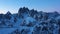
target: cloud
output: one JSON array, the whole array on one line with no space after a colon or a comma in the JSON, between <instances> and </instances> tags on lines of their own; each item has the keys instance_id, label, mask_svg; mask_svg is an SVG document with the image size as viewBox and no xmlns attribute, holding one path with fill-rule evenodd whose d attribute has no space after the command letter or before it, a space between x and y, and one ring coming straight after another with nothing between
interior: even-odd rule
<instances>
[{"instance_id":1,"label":"cloud","mask_svg":"<svg viewBox=\"0 0 60 34\"><path fill-rule=\"evenodd\" d=\"M5 14L7 13L3 10L0 10L0 14Z\"/></svg>"}]
</instances>

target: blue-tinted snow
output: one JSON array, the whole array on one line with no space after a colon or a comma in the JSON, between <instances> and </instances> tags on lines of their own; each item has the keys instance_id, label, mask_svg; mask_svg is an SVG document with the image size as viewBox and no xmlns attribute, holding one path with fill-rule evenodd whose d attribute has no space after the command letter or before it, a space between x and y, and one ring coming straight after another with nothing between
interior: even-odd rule
<instances>
[{"instance_id":1,"label":"blue-tinted snow","mask_svg":"<svg viewBox=\"0 0 60 34\"><path fill-rule=\"evenodd\" d=\"M35 21L35 19L31 17L26 17L25 19L28 24L30 20L32 22Z\"/></svg>"}]
</instances>

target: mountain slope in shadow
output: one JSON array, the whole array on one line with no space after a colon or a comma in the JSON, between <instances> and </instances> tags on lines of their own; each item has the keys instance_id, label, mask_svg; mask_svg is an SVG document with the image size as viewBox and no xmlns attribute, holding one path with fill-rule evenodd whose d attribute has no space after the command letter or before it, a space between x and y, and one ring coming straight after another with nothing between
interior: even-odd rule
<instances>
[{"instance_id":1,"label":"mountain slope in shadow","mask_svg":"<svg viewBox=\"0 0 60 34\"><path fill-rule=\"evenodd\" d=\"M0 14L0 34L59 34L60 30L60 14L57 12L49 12L49 13L41 11L33 10L35 9L29 10L28 8L24 7L23 8L19 8L18 13L14 14L11 14L9 11L5 14Z\"/></svg>"}]
</instances>

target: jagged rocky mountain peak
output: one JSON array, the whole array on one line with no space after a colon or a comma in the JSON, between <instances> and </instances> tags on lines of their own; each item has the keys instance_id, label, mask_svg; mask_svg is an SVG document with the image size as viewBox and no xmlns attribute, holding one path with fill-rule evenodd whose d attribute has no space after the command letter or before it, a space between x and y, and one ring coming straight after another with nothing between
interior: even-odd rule
<instances>
[{"instance_id":1,"label":"jagged rocky mountain peak","mask_svg":"<svg viewBox=\"0 0 60 34\"><path fill-rule=\"evenodd\" d=\"M53 34L51 33L56 34L54 33L58 34L60 31L59 32L60 28L59 29L60 25L60 14L57 12L50 12L46 13L48 12L39 11L32 9L30 10L26 7L21 7L23 8L19 8L18 13L14 14L11 14L9 10L6 14L0 14L0 28L3 28L1 29L0 30L0 34L3 33L4 34ZM5 29L4 30L4 28L5 28ZM2 32L2 31L3 31L4 32Z\"/></svg>"}]
</instances>

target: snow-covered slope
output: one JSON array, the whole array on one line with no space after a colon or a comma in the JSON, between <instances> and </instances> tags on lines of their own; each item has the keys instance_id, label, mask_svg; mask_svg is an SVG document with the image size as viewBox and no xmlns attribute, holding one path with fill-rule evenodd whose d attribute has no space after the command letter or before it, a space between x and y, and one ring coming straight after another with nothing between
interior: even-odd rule
<instances>
[{"instance_id":1,"label":"snow-covered slope","mask_svg":"<svg viewBox=\"0 0 60 34\"><path fill-rule=\"evenodd\" d=\"M48 13L40 11L41 12L39 12L35 10L34 9L30 10L28 8L22 7L24 8L20 8L18 12L19 13L13 14L12 15L9 11L5 14L0 14L0 34L59 34L60 30L60 14L57 12Z\"/></svg>"}]
</instances>

